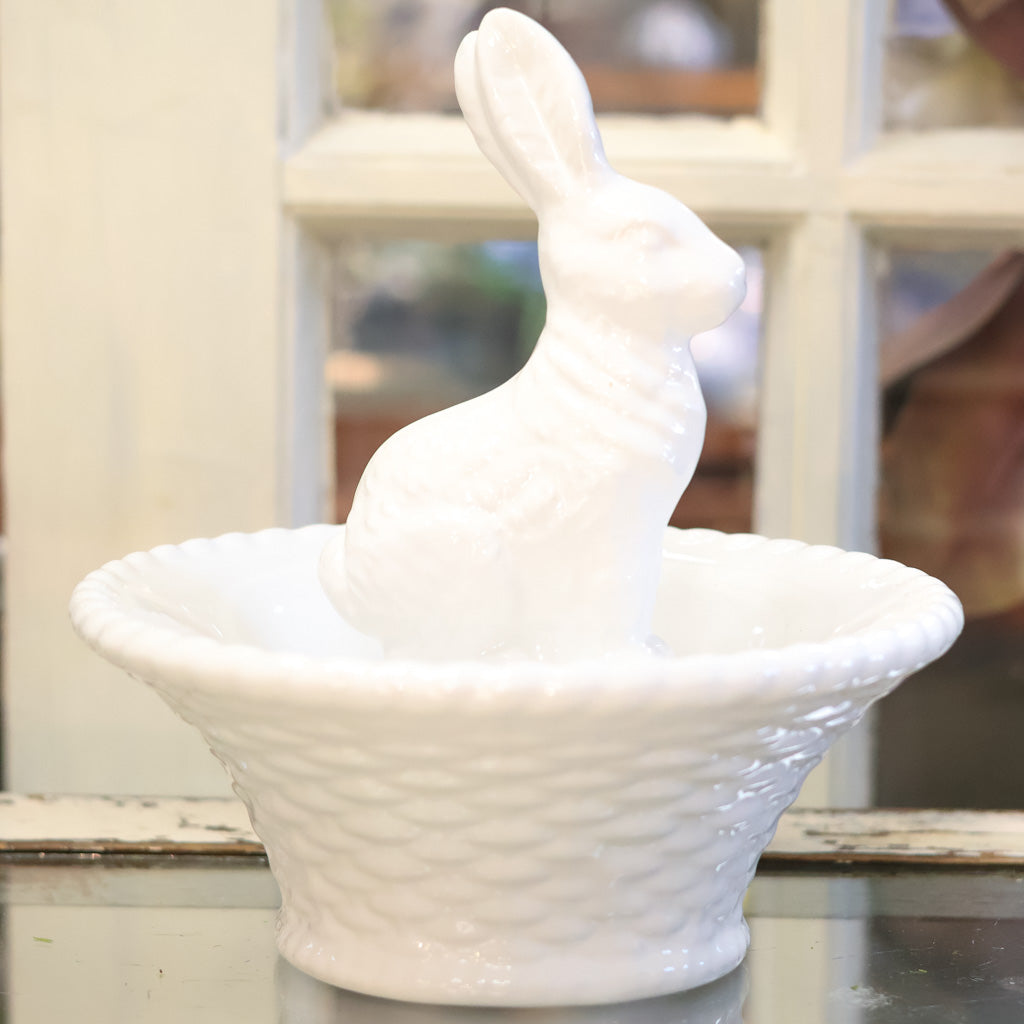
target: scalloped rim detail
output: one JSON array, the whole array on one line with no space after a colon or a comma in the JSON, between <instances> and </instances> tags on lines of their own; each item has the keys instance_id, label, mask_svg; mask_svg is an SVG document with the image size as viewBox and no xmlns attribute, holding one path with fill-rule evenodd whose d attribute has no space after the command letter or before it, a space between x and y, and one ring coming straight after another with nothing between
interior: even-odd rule
<instances>
[{"instance_id":1,"label":"scalloped rim detail","mask_svg":"<svg viewBox=\"0 0 1024 1024\"><path fill-rule=\"evenodd\" d=\"M118 606L117 596L127 581L141 577L153 563L195 563L209 550L286 543L302 534L321 532L325 541L338 527L320 524L292 530L274 528L254 533L232 533L136 552L93 571L75 588L70 605L71 620L78 633L100 655L135 676L159 686L187 685L213 691L242 690L249 699L296 701L402 699L434 705L471 697L490 706L541 689L550 698L587 691L655 693L671 686L672 702L705 706L745 699L769 700L868 687L885 690L946 652L964 625L961 603L943 583L914 568L864 553L751 534L725 534L709 530L668 530L666 555L677 545L715 544L723 551L758 549L780 559L833 561L838 574L858 573L904 587L904 609L884 625L832 640L722 654L679 655L662 658L597 659L568 663L391 660L276 652L199 635L186 635L133 617ZM843 683L821 681L829 666L848 666Z\"/></svg>"}]
</instances>

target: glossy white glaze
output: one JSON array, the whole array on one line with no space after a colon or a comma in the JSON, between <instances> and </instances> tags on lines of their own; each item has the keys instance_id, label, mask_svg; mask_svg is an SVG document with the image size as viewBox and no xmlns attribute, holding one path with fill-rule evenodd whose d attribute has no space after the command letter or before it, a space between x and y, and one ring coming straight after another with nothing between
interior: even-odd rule
<instances>
[{"instance_id":1,"label":"glossy white glaze","mask_svg":"<svg viewBox=\"0 0 1024 1024\"><path fill-rule=\"evenodd\" d=\"M680 655L661 658L437 662L389 658L337 617L317 581L317 560L332 526L194 541L131 556L91 574L74 592L71 619L100 654L153 686L178 713L197 726L230 773L269 855L283 898L277 943L288 960L326 981L372 994L428 1002L510 1006L611 1002L693 988L729 971L745 954L742 896L780 815L832 741L859 720L870 704L948 647L962 626L960 604L945 586L915 570L866 555L752 536L668 530L654 624Z\"/></svg>"},{"instance_id":2,"label":"glossy white glaze","mask_svg":"<svg viewBox=\"0 0 1024 1024\"><path fill-rule=\"evenodd\" d=\"M499 655L561 660L648 650L663 530L693 472L703 443L706 410L688 345L693 334L715 327L737 307L744 293L744 270L739 256L710 232L690 210L664 192L620 176L606 162L586 84L569 55L549 33L524 15L500 9L489 12L458 50L455 72L460 105L480 148L538 214L541 271L548 303L547 321L532 358L517 376L489 394L423 419L392 436L373 457L358 488L346 530L327 543L319 569L323 586L344 617L395 656L445 659Z\"/></svg>"}]
</instances>

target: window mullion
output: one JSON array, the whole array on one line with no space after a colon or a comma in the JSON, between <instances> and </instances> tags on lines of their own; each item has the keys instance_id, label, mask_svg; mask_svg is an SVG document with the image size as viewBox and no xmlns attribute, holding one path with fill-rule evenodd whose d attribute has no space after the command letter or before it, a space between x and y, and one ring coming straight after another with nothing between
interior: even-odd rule
<instances>
[{"instance_id":1,"label":"window mullion","mask_svg":"<svg viewBox=\"0 0 1024 1024\"><path fill-rule=\"evenodd\" d=\"M805 173L808 199L800 219L775 241L769 264L770 296L765 316L755 524L764 533L867 549L873 544L876 432L875 343L863 232L846 210L841 183L846 163L872 140L877 122L882 15L869 0L769 0L764 7L765 116L767 125L792 148ZM806 805L854 806L866 801L869 782L869 736L862 729L837 747L807 781L800 799Z\"/></svg>"},{"instance_id":2,"label":"window mullion","mask_svg":"<svg viewBox=\"0 0 1024 1024\"><path fill-rule=\"evenodd\" d=\"M1020 168L1024 162L1024 132L1019 129L978 128L942 130L925 133L900 133L883 136L876 147L853 162L844 170L839 196L854 216L866 223L883 228L915 227L941 233L984 230L1002 232L1010 243L1019 245L1024 233L1024 204L1021 200Z\"/></svg>"},{"instance_id":3,"label":"window mullion","mask_svg":"<svg viewBox=\"0 0 1024 1024\"><path fill-rule=\"evenodd\" d=\"M284 197L287 210L318 233L339 236L353 234L453 234L464 237L529 237L536 230L532 213L477 150L460 119L442 115L411 115L347 112L327 124L285 162ZM809 200L804 177L783 145L760 125L617 117L600 120L608 156L621 173L670 190L707 217L750 224L774 223L796 216Z\"/></svg>"},{"instance_id":4,"label":"window mullion","mask_svg":"<svg viewBox=\"0 0 1024 1024\"><path fill-rule=\"evenodd\" d=\"M871 328L863 268L863 239L843 205L842 177L848 154L859 151L872 129L867 121L878 111L862 97L878 88L864 78L878 62L880 31L874 6L863 0L837 0L826 5L812 0L767 3L763 58L766 66L765 114L769 124L791 144L807 174L808 204L789 234L777 242L771 267L771 297L765 328L757 524L765 532L857 547L870 546L872 534L866 496L874 490L872 459L860 454L869 442L874 413Z\"/></svg>"},{"instance_id":5,"label":"window mullion","mask_svg":"<svg viewBox=\"0 0 1024 1024\"><path fill-rule=\"evenodd\" d=\"M770 265L772 291L766 317L756 524L762 532L863 549L873 546L873 516L875 415L873 302L865 271L865 242L861 230L842 214L812 214L775 245Z\"/></svg>"}]
</instances>

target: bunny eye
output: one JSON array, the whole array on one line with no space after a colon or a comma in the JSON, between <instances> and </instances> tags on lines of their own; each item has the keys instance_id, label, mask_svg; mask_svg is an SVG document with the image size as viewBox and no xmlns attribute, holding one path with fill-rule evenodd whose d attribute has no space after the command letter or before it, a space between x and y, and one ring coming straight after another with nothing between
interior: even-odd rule
<instances>
[{"instance_id":1,"label":"bunny eye","mask_svg":"<svg viewBox=\"0 0 1024 1024\"><path fill-rule=\"evenodd\" d=\"M661 248L672 244L673 240L670 232L661 223L641 222L634 222L623 227L617 234L617 239L646 248Z\"/></svg>"}]
</instances>

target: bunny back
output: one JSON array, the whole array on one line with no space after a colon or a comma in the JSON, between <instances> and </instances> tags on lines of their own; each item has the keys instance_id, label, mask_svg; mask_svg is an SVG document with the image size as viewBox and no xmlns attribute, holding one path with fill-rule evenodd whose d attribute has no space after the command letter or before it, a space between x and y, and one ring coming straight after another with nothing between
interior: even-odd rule
<instances>
[{"instance_id":1,"label":"bunny back","mask_svg":"<svg viewBox=\"0 0 1024 1024\"><path fill-rule=\"evenodd\" d=\"M320 566L322 584L351 625L378 639L388 654L421 657L475 657L497 654L563 659L642 647L648 637L660 560L660 539L668 512L664 476L671 468L638 464L633 452L595 443L563 415L570 409L547 409L518 388L519 377L489 394L421 420L392 436L372 459L359 486L345 532L325 547Z\"/></svg>"}]
</instances>

